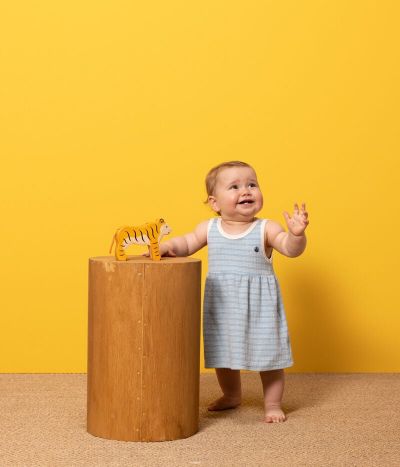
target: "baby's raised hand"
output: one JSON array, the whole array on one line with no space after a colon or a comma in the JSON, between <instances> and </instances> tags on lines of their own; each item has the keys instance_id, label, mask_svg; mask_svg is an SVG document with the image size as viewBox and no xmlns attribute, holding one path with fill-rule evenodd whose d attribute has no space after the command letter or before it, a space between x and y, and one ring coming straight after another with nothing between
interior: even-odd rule
<instances>
[{"instance_id":1,"label":"baby's raised hand","mask_svg":"<svg viewBox=\"0 0 400 467\"><path fill-rule=\"evenodd\" d=\"M306 210L305 203L302 203L302 207L300 211L298 205L299 204L295 203L294 208L294 212L291 218L286 211L283 212L289 231L294 235L301 236L309 223L308 214Z\"/></svg>"}]
</instances>

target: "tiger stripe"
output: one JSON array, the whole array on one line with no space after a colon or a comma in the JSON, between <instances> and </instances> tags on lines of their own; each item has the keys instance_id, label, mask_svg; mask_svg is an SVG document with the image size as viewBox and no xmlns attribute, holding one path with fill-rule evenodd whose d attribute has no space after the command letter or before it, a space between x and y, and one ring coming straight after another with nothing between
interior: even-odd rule
<instances>
[{"instance_id":1,"label":"tiger stripe","mask_svg":"<svg viewBox=\"0 0 400 467\"><path fill-rule=\"evenodd\" d=\"M132 244L145 244L149 246L150 254L152 260L161 260L159 245L161 238L171 232L170 228L163 219L158 219L152 223L147 223L143 225L135 227L131 226L124 226L117 229L113 237L112 243L110 247L110 254L115 243L115 251L114 251L116 259L120 261L126 261L127 259L125 249Z\"/></svg>"}]
</instances>

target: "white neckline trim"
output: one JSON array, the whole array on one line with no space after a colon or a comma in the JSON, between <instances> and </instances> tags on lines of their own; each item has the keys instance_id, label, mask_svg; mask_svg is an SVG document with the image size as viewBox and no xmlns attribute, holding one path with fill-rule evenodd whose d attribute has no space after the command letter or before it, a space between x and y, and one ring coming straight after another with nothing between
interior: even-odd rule
<instances>
[{"instance_id":1,"label":"white neckline trim","mask_svg":"<svg viewBox=\"0 0 400 467\"><path fill-rule=\"evenodd\" d=\"M224 231L221 224L222 219L219 217L217 220L217 227L221 235L229 239L238 239L243 237L250 233L255 227L259 221L261 219L256 219L250 226L247 230L239 234L229 234Z\"/></svg>"}]
</instances>

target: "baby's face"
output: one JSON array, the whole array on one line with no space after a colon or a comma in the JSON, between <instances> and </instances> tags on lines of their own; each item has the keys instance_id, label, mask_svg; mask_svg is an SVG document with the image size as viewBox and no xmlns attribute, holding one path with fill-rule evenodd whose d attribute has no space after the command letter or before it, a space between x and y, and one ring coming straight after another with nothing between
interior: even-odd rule
<instances>
[{"instance_id":1,"label":"baby's face","mask_svg":"<svg viewBox=\"0 0 400 467\"><path fill-rule=\"evenodd\" d=\"M209 202L212 208L216 212L220 212L222 218L228 220L239 220L243 221L252 220L257 213L262 209L263 203L263 199L254 170L248 167L229 167L223 169L218 173L214 192L213 196L209 196Z\"/></svg>"}]
</instances>

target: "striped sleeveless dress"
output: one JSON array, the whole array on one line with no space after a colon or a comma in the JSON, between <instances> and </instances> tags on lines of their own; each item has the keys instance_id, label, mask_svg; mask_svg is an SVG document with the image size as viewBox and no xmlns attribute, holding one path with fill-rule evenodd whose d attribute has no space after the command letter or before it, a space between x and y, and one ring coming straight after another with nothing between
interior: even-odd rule
<instances>
[{"instance_id":1,"label":"striped sleeveless dress","mask_svg":"<svg viewBox=\"0 0 400 467\"><path fill-rule=\"evenodd\" d=\"M221 218L212 218L208 225L208 272L205 285L203 312L204 355L206 368L219 368L242 369L261 371L285 368L293 365L290 341L285 313L279 283L273 270L272 259L266 257L264 243L264 232L267 219L256 219L246 231L237 235L228 234L222 229Z\"/></svg>"}]
</instances>

